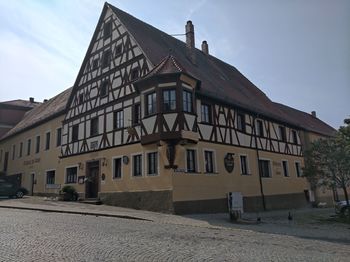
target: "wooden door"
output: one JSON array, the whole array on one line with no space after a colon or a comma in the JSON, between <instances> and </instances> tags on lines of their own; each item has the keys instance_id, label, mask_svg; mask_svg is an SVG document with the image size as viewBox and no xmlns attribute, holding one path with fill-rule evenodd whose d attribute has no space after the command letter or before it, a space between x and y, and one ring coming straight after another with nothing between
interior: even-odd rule
<instances>
[{"instance_id":1,"label":"wooden door","mask_svg":"<svg viewBox=\"0 0 350 262\"><path fill-rule=\"evenodd\" d=\"M86 185L86 198L96 198L98 197L99 181L99 161L95 161L95 162L88 163Z\"/></svg>"}]
</instances>

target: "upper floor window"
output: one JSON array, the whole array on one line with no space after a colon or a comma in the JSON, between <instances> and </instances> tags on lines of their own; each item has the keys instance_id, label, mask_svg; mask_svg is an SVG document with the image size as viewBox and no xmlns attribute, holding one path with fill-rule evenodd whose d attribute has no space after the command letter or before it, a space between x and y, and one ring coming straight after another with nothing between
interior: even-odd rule
<instances>
[{"instance_id":1,"label":"upper floor window","mask_svg":"<svg viewBox=\"0 0 350 262\"><path fill-rule=\"evenodd\" d=\"M35 153L38 153L40 149L40 136L37 136L36 139Z\"/></svg>"},{"instance_id":2,"label":"upper floor window","mask_svg":"<svg viewBox=\"0 0 350 262\"><path fill-rule=\"evenodd\" d=\"M214 152L212 151L204 151L205 165L205 172L208 173L214 173Z\"/></svg>"},{"instance_id":3,"label":"upper floor window","mask_svg":"<svg viewBox=\"0 0 350 262\"><path fill-rule=\"evenodd\" d=\"M82 93L80 94L79 95L78 103L81 104L83 103L84 98L84 94Z\"/></svg>"},{"instance_id":4,"label":"upper floor window","mask_svg":"<svg viewBox=\"0 0 350 262\"><path fill-rule=\"evenodd\" d=\"M28 139L27 144L27 155L30 155L31 147L31 139Z\"/></svg>"},{"instance_id":5,"label":"upper floor window","mask_svg":"<svg viewBox=\"0 0 350 262\"><path fill-rule=\"evenodd\" d=\"M104 34L102 35L104 35L104 39L105 39L111 36L112 32L112 23L113 22L109 21L105 23L104 26L103 30Z\"/></svg>"},{"instance_id":6,"label":"upper floor window","mask_svg":"<svg viewBox=\"0 0 350 262\"><path fill-rule=\"evenodd\" d=\"M92 65L92 70L96 70L98 68L98 64L99 62L98 58L97 58L93 60Z\"/></svg>"},{"instance_id":7,"label":"upper floor window","mask_svg":"<svg viewBox=\"0 0 350 262\"><path fill-rule=\"evenodd\" d=\"M78 141L79 129L79 125L77 124L78 125L74 125L72 128L72 142L74 142Z\"/></svg>"},{"instance_id":8,"label":"upper floor window","mask_svg":"<svg viewBox=\"0 0 350 262\"><path fill-rule=\"evenodd\" d=\"M12 160L16 159L15 158L15 153L16 149L15 151L16 147L17 146L13 145L12 152Z\"/></svg>"},{"instance_id":9,"label":"upper floor window","mask_svg":"<svg viewBox=\"0 0 350 262\"><path fill-rule=\"evenodd\" d=\"M90 128L90 136L93 136L98 135L99 131L98 129L99 125L98 117L93 118L91 119Z\"/></svg>"},{"instance_id":10,"label":"upper floor window","mask_svg":"<svg viewBox=\"0 0 350 262\"><path fill-rule=\"evenodd\" d=\"M56 132L56 145L57 147L61 145L61 141L62 129L60 128L58 128Z\"/></svg>"},{"instance_id":11,"label":"upper floor window","mask_svg":"<svg viewBox=\"0 0 350 262\"><path fill-rule=\"evenodd\" d=\"M281 141L286 141L286 132L285 127L281 126L278 127L279 131L279 137Z\"/></svg>"},{"instance_id":12,"label":"upper floor window","mask_svg":"<svg viewBox=\"0 0 350 262\"><path fill-rule=\"evenodd\" d=\"M22 157L23 153L23 142L20 142L19 155L19 157Z\"/></svg>"},{"instance_id":13,"label":"upper floor window","mask_svg":"<svg viewBox=\"0 0 350 262\"><path fill-rule=\"evenodd\" d=\"M210 105L209 105L202 103L201 106L201 121L204 123L211 123L211 109Z\"/></svg>"},{"instance_id":14,"label":"upper floor window","mask_svg":"<svg viewBox=\"0 0 350 262\"><path fill-rule=\"evenodd\" d=\"M247 175L249 174L248 165L248 160L246 155L240 155L240 160L241 174L243 175Z\"/></svg>"},{"instance_id":15,"label":"upper floor window","mask_svg":"<svg viewBox=\"0 0 350 262\"><path fill-rule=\"evenodd\" d=\"M294 144L298 144L297 133L295 130L292 130L292 136L293 142Z\"/></svg>"},{"instance_id":16,"label":"upper floor window","mask_svg":"<svg viewBox=\"0 0 350 262\"><path fill-rule=\"evenodd\" d=\"M120 111L115 111L114 114L114 129L116 129L123 128L124 126L124 117L123 110L118 110Z\"/></svg>"},{"instance_id":17,"label":"upper floor window","mask_svg":"<svg viewBox=\"0 0 350 262\"><path fill-rule=\"evenodd\" d=\"M169 111L176 110L176 90L174 89L170 89L172 90L163 90L163 110L165 111Z\"/></svg>"},{"instance_id":18,"label":"upper floor window","mask_svg":"<svg viewBox=\"0 0 350 262\"><path fill-rule=\"evenodd\" d=\"M139 68L136 68L132 69L131 73L130 80L134 80L138 78L139 76Z\"/></svg>"},{"instance_id":19,"label":"upper floor window","mask_svg":"<svg viewBox=\"0 0 350 262\"><path fill-rule=\"evenodd\" d=\"M141 115L141 107L139 103L138 104L134 104L133 111L133 124L138 124L140 123Z\"/></svg>"},{"instance_id":20,"label":"upper floor window","mask_svg":"<svg viewBox=\"0 0 350 262\"><path fill-rule=\"evenodd\" d=\"M122 54L122 44L118 44L115 48L115 56L120 56L118 55Z\"/></svg>"},{"instance_id":21,"label":"upper floor window","mask_svg":"<svg viewBox=\"0 0 350 262\"><path fill-rule=\"evenodd\" d=\"M185 112L189 112L189 113L193 112L193 108L192 93L188 91L184 90L183 93L183 109Z\"/></svg>"},{"instance_id":22,"label":"upper floor window","mask_svg":"<svg viewBox=\"0 0 350 262\"><path fill-rule=\"evenodd\" d=\"M289 176L288 167L288 162L285 160L282 161L283 173L285 177L288 177Z\"/></svg>"},{"instance_id":23,"label":"upper floor window","mask_svg":"<svg viewBox=\"0 0 350 262\"><path fill-rule=\"evenodd\" d=\"M50 144L51 136L50 132L47 132L46 134L45 149L45 150L49 150L50 148Z\"/></svg>"},{"instance_id":24,"label":"upper floor window","mask_svg":"<svg viewBox=\"0 0 350 262\"><path fill-rule=\"evenodd\" d=\"M262 120L256 120L256 135L262 137L264 137L264 131L263 124Z\"/></svg>"},{"instance_id":25,"label":"upper floor window","mask_svg":"<svg viewBox=\"0 0 350 262\"><path fill-rule=\"evenodd\" d=\"M154 92L151 93L146 95L146 114L148 115L156 113L156 93Z\"/></svg>"},{"instance_id":26,"label":"upper floor window","mask_svg":"<svg viewBox=\"0 0 350 262\"><path fill-rule=\"evenodd\" d=\"M273 176L271 174L271 164L269 160L263 160L259 159L259 172L261 177L269 177Z\"/></svg>"},{"instance_id":27,"label":"upper floor window","mask_svg":"<svg viewBox=\"0 0 350 262\"><path fill-rule=\"evenodd\" d=\"M108 50L104 51L102 57L102 65L101 63L102 68L104 68L110 65L111 51L109 48Z\"/></svg>"},{"instance_id":28,"label":"upper floor window","mask_svg":"<svg viewBox=\"0 0 350 262\"><path fill-rule=\"evenodd\" d=\"M241 113L237 113L237 129L240 131L245 132L246 129L245 114Z\"/></svg>"},{"instance_id":29,"label":"upper floor window","mask_svg":"<svg viewBox=\"0 0 350 262\"><path fill-rule=\"evenodd\" d=\"M108 93L108 88L109 82L110 81L106 80L101 83L100 92L100 96L103 97L107 95Z\"/></svg>"}]
</instances>

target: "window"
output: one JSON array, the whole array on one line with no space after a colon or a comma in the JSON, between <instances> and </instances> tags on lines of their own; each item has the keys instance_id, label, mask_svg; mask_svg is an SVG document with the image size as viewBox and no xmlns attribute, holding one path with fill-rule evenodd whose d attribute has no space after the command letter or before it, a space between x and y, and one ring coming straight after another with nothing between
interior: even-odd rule
<instances>
[{"instance_id":1,"label":"window","mask_svg":"<svg viewBox=\"0 0 350 262\"><path fill-rule=\"evenodd\" d=\"M121 178L122 176L122 158L114 158L113 161L113 178L116 179Z\"/></svg>"},{"instance_id":2,"label":"window","mask_svg":"<svg viewBox=\"0 0 350 262\"><path fill-rule=\"evenodd\" d=\"M211 123L211 109L210 105L205 104L201 104L201 122L206 123Z\"/></svg>"},{"instance_id":3,"label":"window","mask_svg":"<svg viewBox=\"0 0 350 262\"><path fill-rule=\"evenodd\" d=\"M285 160L282 161L283 173L285 177L288 177L289 176L288 169L288 162Z\"/></svg>"},{"instance_id":4,"label":"window","mask_svg":"<svg viewBox=\"0 0 350 262\"><path fill-rule=\"evenodd\" d=\"M13 145L12 150L12 160L16 159L15 158L15 145Z\"/></svg>"},{"instance_id":5,"label":"window","mask_svg":"<svg viewBox=\"0 0 350 262\"><path fill-rule=\"evenodd\" d=\"M40 136L37 136L36 138L36 142L35 153L38 153L40 149Z\"/></svg>"},{"instance_id":6,"label":"window","mask_svg":"<svg viewBox=\"0 0 350 262\"><path fill-rule=\"evenodd\" d=\"M237 113L237 129L240 131L245 132L246 128L245 127L246 123L245 122L245 114L241 113Z\"/></svg>"},{"instance_id":7,"label":"window","mask_svg":"<svg viewBox=\"0 0 350 262\"><path fill-rule=\"evenodd\" d=\"M133 70L132 68L131 75L131 79L129 80L134 80L138 78L139 76L139 68L134 68Z\"/></svg>"},{"instance_id":8,"label":"window","mask_svg":"<svg viewBox=\"0 0 350 262\"><path fill-rule=\"evenodd\" d=\"M240 160L241 174L244 175L248 175L249 173L248 169L248 165L247 156L245 155L240 155Z\"/></svg>"},{"instance_id":9,"label":"window","mask_svg":"<svg viewBox=\"0 0 350 262\"><path fill-rule=\"evenodd\" d=\"M30 155L31 147L31 139L28 139L27 144L27 155Z\"/></svg>"},{"instance_id":10,"label":"window","mask_svg":"<svg viewBox=\"0 0 350 262\"><path fill-rule=\"evenodd\" d=\"M50 148L50 139L51 135L50 132L47 132L46 135L45 150L49 150Z\"/></svg>"},{"instance_id":11,"label":"window","mask_svg":"<svg viewBox=\"0 0 350 262\"><path fill-rule=\"evenodd\" d=\"M186 112L190 112L190 114L193 110L192 97L192 93L188 91L185 91L184 89L183 94L183 110Z\"/></svg>"},{"instance_id":12,"label":"window","mask_svg":"<svg viewBox=\"0 0 350 262\"><path fill-rule=\"evenodd\" d=\"M20 142L19 155L19 157L22 157L23 151L23 142Z\"/></svg>"},{"instance_id":13,"label":"window","mask_svg":"<svg viewBox=\"0 0 350 262\"><path fill-rule=\"evenodd\" d=\"M55 170L49 170L51 171L47 171L46 174L46 184L55 184Z\"/></svg>"},{"instance_id":14,"label":"window","mask_svg":"<svg viewBox=\"0 0 350 262\"><path fill-rule=\"evenodd\" d=\"M204 151L205 165L205 172L208 173L214 173L214 153L211 151Z\"/></svg>"},{"instance_id":15,"label":"window","mask_svg":"<svg viewBox=\"0 0 350 262\"><path fill-rule=\"evenodd\" d=\"M110 62L111 52L110 50L107 50L103 52L102 59L102 68L104 68L108 66L109 66Z\"/></svg>"},{"instance_id":16,"label":"window","mask_svg":"<svg viewBox=\"0 0 350 262\"><path fill-rule=\"evenodd\" d=\"M191 149L189 149L186 151L187 159L187 172L194 173L196 172L196 151Z\"/></svg>"},{"instance_id":17,"label":"window","mask_svg":"<svg viewBox=\"0 0 350 262\"><path fill-rule=\"evenodd\" d=\"M301 177L302 176L301 165L300 167L300 162L295 162L296 174L297 177Z\"/></svg>"},{"instance_id":18,"label":"window","mask_svg":"<svg viewBox=\"0 0 350 262\"><path fill-rule=\"evenodd\" d=\"M107 95L108 93L108 88L109 82L110 81L106 80L101 83L100 92L100 96L103 97Z\"/></svg>"},{"instance_id":19,"label":"window","mask_svg":"<svg viewBox=\"0 0 350 262\"><path fill-rule=\"evenodd\" d=\"M78 103L81 104L83 103L84 98L84 94L82 93L83 94L79 94L79 98Z\"/></svg>"},{"instance_id":20,"label":"window","mask_svg":"<svg viewBox=\"0 0 350 262\"><path fill-rule=\"evenodd\" d=\"M104 39L105 39L111 36L112 30L112 23L113 22L109 21L105 23L104 26Z\"/></svg>"},{"instance_id":21,"label":"window","mask_svg":"<svg viewBox=\"0 0 350 262\"><path fill-rule=\"evenodd\" d=\"M148 164L148 175L157 175L158 173L158 153L156 152L152 152L147 154Z\"/></svg>"},{"instance_id":22,"label":"window","mask_svg":"<svg viewBox=\"0 0 350 262\"><path fill-rule=\"evenodd\" d=\"M295 130L292 130L292 134L293 142L294 144L298 144L297 133Z\"/></svg>"},{"instance_id":23,"label":"window","mask_svg":"<svg viewBox=\"0 0 350 262\"><path fill-rule=\"evenodd\" d=\"M97 58L93 60L92 65L92 69L95 70L98 68L98 61L99 63L98 58Z\"/></svg>"},{"instance_id":24,"label":"window","mask_svg":"<svg viewBox=\"0 0 350 262\"><path fill-rule=\"evenodd\" d=\"M156 109L156 93L154 92L152 93L151 93L147 95L146 96L146 111L147 115L154 114L155 114L157 110Z\"/></svg>"},{"instance_id":25,"label":"window","mask_svg":"<svg viewBox=\"0 0 350 262\"><path fill-rule=\"evenodd\" d=\"M256 135L262 137L264 137L264 131L263 124L262 120L257 120L256 123Z\"/></svg>"},{"instance_id":26,"label":"window","mask_svg":"<svg viewBox=\"0 0 350 262\"><path fill-rule=\"evenodd\" d=\"M141 115L141 108L140 104L135 104L133 108L133 124L138 124L140 123Z\"/></svg>"},{"instance_id":27,"label":"window","mask_svg":"<svg viewBox=\"0 0 350 262\"><path fill-rule=\"evenodd\" d=\"M0 153L0 162L2 162L2 160L3 150L1 148Z\"/></svg>"},{"instance_id":28,"label":"window","mask_svg":"<svg viewBox=\"0 0 350 262\"><path fill-rule=\"evenodd\" d=\"M114 112L114 129L116 129L123 128L124 126L124 121L123 110L119 110L119 111Z\"/></svg>"},{"instance_id":29,"label":"window","mask_svg":"<svg viewBox=\"0 0 350 262\"><path fill-rule=\"evenodd\" d=\"M57 147L61 145L61 141L62 129L60 128L58 128L56 132L56 145Z\"/></svg>"},{"instance_id":30,"label":"window","mask_svg":"<svg viewBox=\"0 0 350 262\"><path fill-rule=\"evenodd\" d=\"M69 167L71 168L66 168L66 184L72 183L76 183L77 181L77 167Z\"/></svg>"},{"instance_id":31,"label":"window","mask_svg":"<svg viewBox=\"0 0 350 262\"><path fill-rule=\"evenodd\" d=\"M279 137L281 141L286 141L286 136L285 127L281 126L279 126Z\"/></svg>"},{"instance_id":32,"label":"window","mask_svg":"<svg viewBox=\"0 0 350 262\"><path fill-rule=\"evenodd\" d=\"M79 127L78 123L76 126L75 124L72 128L72 142L74 142L78 141Z\"/></svg>"},{"instance_id":33,"label":"window","mask_svg":"<svg viewBox=\"0 0 350 262\"><path fill-rule=\"evenodd\" d=\"M93 118L91 119L90 128L90 136L93 136L98 135L99 131L98 129L99 125L98 117Z\"/></svg>"},{"instance_id":34,"label":"window","mask_svg":"<svg viewBox=\"0 0 350 262\"><path fill-rule=\"evenodd\" d=\"M163 90L163 110L166 111L176 110L176 90L172 89L174 90Z\"/></svg>"},{"instance_id":35,"label":"window","mask_svg":"<svg viewBox=\"0 0 350 262\"><path fill-rule=\"evenodd\" d=\"M271 177L271 168L270 161L268 160L259 160L259 168L260 176L263 177Z\"/></svg>"},{"instance_id":36,"label":"window","mask_svg":"<svg viewBox=\"0 0 350 262\"><path fill-rule=\"evenodd\" d=\"M138 155L134 155L133 158L133 176L142 176L142 155L140 154Z\"/></svg>"},{"instance_id":37,"label":"window","mask_svg":"<svg viewBox=\"0 0 350 262\"><path fill-rule=\"evenodd\" d=\"M119 56L122 52L122 44L120 44L116 46L115 51L115 56Z\"/></svg>"}]
</instances>

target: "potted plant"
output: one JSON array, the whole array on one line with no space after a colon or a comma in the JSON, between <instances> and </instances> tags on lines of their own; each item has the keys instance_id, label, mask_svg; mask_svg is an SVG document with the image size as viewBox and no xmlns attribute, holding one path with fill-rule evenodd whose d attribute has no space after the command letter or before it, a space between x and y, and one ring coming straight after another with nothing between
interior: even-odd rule
<instances>
[{"instance_id":1,"label":"potted plant","mask_svg":"<svg viewBox=\"0 0 350 262\"><path fill-rule=\"evenodd\" d=\"M79 196L75 188L72 186L71 186L68 185L63 187L60 193L63 194L63 201L74 201L78 200L78 196Z\"/></svg>"}]
</instances>

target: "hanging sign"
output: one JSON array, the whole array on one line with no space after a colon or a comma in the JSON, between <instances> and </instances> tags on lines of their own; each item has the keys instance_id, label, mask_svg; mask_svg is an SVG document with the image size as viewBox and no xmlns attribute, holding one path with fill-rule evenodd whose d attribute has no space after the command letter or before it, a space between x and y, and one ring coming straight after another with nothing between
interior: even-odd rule
<instances>
[{"instance_id":1,"label":"hanging sign","mask_svg":"<svg viewBox=\"0 0 350 262\"><path fill-rule=\"evenodd\" d=\"M227 153L224 159L224 163L225 169L228 171L226 172L232 173L232 172L234 169L234 153Z\"/></svg>"}]
</instances>

